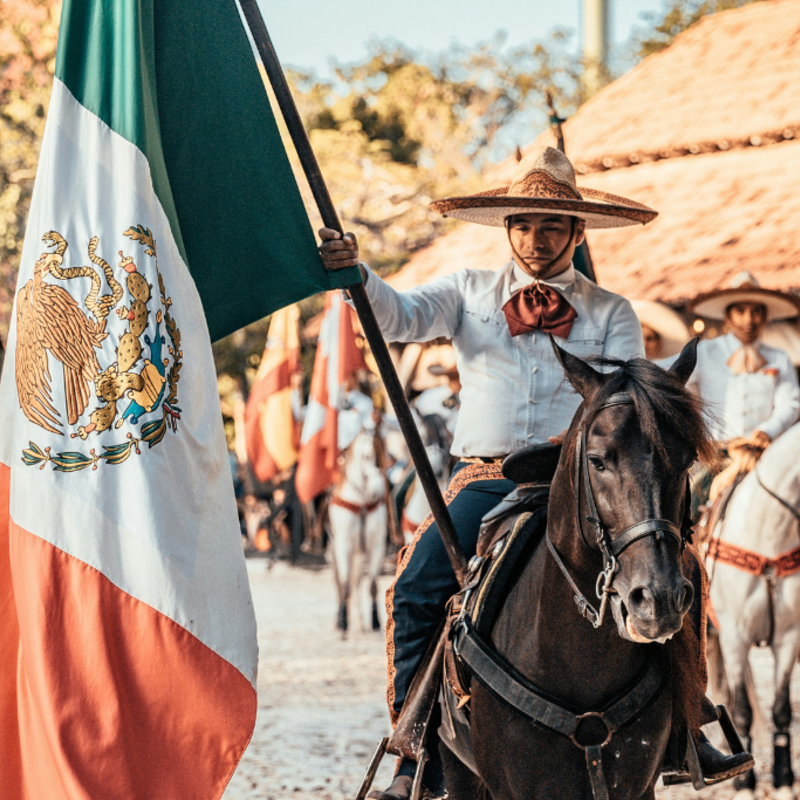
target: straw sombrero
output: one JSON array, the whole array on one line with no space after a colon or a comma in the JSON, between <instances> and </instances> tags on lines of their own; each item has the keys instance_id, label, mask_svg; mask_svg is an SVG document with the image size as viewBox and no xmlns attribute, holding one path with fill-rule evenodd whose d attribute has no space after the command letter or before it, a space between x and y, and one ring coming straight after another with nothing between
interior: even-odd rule
<instances>
[{"instance_id":1,"label":"straw sombrero","mask_svg":"<svg viewBox=\"0 0 800 800\"><path fill-rule=\"evenodd\" d=\"M779 291L762 288L751 272L743 271L732 278L728 287L701 295L689 304L689 310L700 316L715 320L724 320L726 309L732 305L739 303L757 303L765 306L767 310L767 317L770 322L794 318L800 314L800 300L791 295Z\"/></svg>"},{"instance_id":2,"label":"straw sombrero","mask_svg":"<svg viewBox=\"0 0 800 800\"><path fill-rule=\"evenodd\" d=\"M661 338L661 348L658 358L668 358L679 353L692 336L686 324L674 310L662 303L648 300L632 300L631 304L641 324L654 330Z\"/></svg>"},{"instance_id":3,"label":"straw sombrero","mask_svg":"<svg viewBox=\"0 0 800 800\"><path fill-rule=\"evenodd\" d=\"M474 195L443 199L431 203L431 208L442 215L480 224L503 227L506 216L517 214L553 212L562 215L574 216L586 221L586 228L608 228L649 223L658 213L648 207L625 198L599 191L577 186L574 169L567 157L560 151L550 147L538 147L517 164L513 180L509 186Z\"/></svg>"}]
</instances>

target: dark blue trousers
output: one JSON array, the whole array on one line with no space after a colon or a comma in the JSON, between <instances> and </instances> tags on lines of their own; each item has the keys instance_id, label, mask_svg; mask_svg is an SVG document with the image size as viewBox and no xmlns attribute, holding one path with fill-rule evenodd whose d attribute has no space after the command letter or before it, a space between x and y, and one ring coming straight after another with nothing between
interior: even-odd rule
<instances>
[{"instance_id":1,"label":"dark blue trousers","mask_svg":"<svg viewBox=\"0 0 800 800\"><path fill-rule=\"evenodd\" d=\"M396 719L401 709L411 682L430 643L444 617L447 600L460 589L435 522L409 545L403 558L395 581L387 595L389 610L388 638L389 676L388 699L392 718ZM468 559L475 554L481 519L515 488L515 484L503 478L498 465L469 464L461 461L454 471L445 497L459 539Z\"/></svg>"}]
</instances>

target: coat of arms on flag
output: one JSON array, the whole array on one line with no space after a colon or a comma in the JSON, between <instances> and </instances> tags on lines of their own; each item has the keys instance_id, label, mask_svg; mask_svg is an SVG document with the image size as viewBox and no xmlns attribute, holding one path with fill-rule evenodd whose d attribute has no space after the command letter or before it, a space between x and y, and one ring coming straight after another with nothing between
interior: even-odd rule
<instances>
[{"instance_id":1,"label":"coat of arms on flag","mask_svg":"<svg viewBox=\"0 0 800 800\"><path fill-rule=\"evenodd\" d=\"M28 466L52 464L57 471L72 472L89 467L96 469L99 463L119 464L146 445L149 449L162 442L168 427L176 433L181 411L177 404L179 375L182 364L181 337L157 262L157 246L149 227L134 224L122 234L140 245L137 259L120 249L116 271L98 252L99 237L89 239L88 258L95 266L64 266L69 244L59 232L49 231L42 238L47 248L35 262L32 278L19 290L17 304L16 383L20 406L26 417L49 433L85 440L125 427L132 428L118 442L103 436L101 453L94 447L86 451L56 451L32 441L23 451L23 461ZM76 425L92 404L87 424ZM111 364L100 363L104 356L114 358ZM152 325L155 330L152 337L145 332ZM147 280L152 274L157 288ZM103 344L110 339L111 348Z\"/></svg>"}]
</instances>

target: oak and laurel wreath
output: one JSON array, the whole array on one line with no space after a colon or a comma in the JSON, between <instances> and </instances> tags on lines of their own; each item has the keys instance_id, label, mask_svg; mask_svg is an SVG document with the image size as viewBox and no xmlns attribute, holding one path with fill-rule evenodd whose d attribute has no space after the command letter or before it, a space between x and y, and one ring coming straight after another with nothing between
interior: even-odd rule
<instances>
[{"instance_id":1,"label":"oak and laurel wreath","mask_svg":"<svg viewBox=\"0 0 800 800\"><path fill-rule=\"evenodd\" d=\"M178 406L177 387L182 366L181 333L169 311L173 301L166 294L163 278L158 266L155 243L150 230L143 225L134 225L123 234L144 246L146 255L155 259L161 303L164 310L164 322L171 344L167 347L174 360L166 375L165 396L161 404L162 414L161 419L152 420L142 425L140 438L129 432L126 441L110 446L103 446L103 452L98 454L93 447L88 455L75 451L52 454L50 447L42 448L31 441L23 451L23 462L29 466L37 465L43 470L47 463L52 463L54 471L75 472L90 467L95 471L100 462L117 465L127 460L134 451L139 456L143 442L150 448L160 443L164 437L168 426L176 433L181 410Z\"/></svg>"}]
</instances>

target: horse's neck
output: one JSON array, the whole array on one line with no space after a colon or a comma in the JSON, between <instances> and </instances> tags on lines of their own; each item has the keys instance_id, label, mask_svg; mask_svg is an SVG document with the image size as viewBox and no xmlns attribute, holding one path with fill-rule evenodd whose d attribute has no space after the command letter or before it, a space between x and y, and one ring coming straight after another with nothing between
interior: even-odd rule
<instances>
[{"instance_id":1,"label":"horse's neck","mask_svg":"<svg viewBox=\"0 0 800 800\"><path fill-rule=\"evenodd\" d=\"M344 465L342 471L342 480L334 491L336 495L349 502L363 504L368 494L369 479L373 472L379 471L377 466L371 436L367 433L361 431L344 453Z\"/></svg>"},{"instance_id":2,"label":"horse's neck","mask_svg":"<svg viewBox=\"0 0 800 800\"><path fill-rule=\"evenodd\" d=\"M800 426L795 426L766 451L754 471L747 476L735 492L727 509L721 533L722 539L770 557L778 555L800 545L800 524L795 516L766 490L773 492L791 506L800 512L800 462L797 458L797 449L800 445ZM714 534L720 536L720 529Z\"/></svg>"},{"instance_id":3,"label":"horse's neck","mask_svg":"<svg viewBox=\"0 0 800 800\"><path fill-rule=\"evenodd\" d=\"M511 591L496 624L492 639L498 648L522 674L538 686L565 701L580 707L595 707L626 688L641 669L646 659L646 649L620 638L609 608L604 624L597 630L578 613L573 592L543 541L524 569L519 580ZM567 480L554 482L551 498L548 528L553 542L585 597L595 604L595 582L602 563L582 542L574 524L573 498Z\"/></svg>"}]
</instances>

